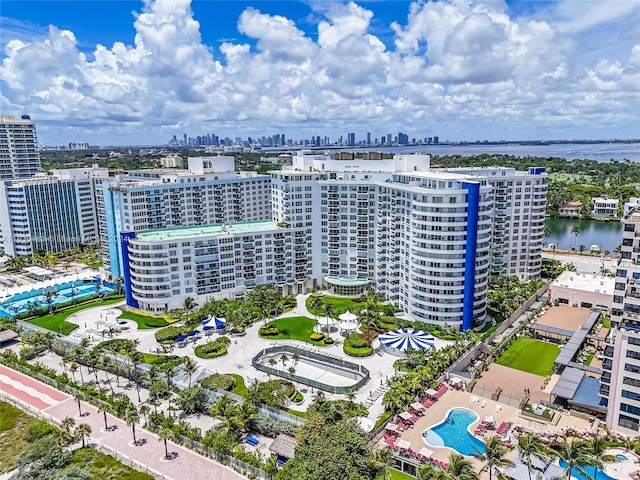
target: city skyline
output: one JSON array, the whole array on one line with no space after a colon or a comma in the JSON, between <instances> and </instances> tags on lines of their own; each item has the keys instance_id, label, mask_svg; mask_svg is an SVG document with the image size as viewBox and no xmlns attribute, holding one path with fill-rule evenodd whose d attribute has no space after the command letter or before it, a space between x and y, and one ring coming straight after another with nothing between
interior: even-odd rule
<instances>
[{"instance_id":1,"label":"city skyline","mask_svg":"<svg viewBox=\"0 0 640 480\"><path fill-rule=\"evenodd\" d=\"M288 138L308 138L321 132L333 139L351 132L376 136L384 132L406 132L417 138L435 135L454 141L492 140L634 138L640 82L639 4L631 1L593 2L355 2L218 2L151 0L144 2L3 2L1 78L3 112L15 115L29 114L39 125L39 142L53 145L83 140L91 144L156 145L181 132L240 132L249 137L286 131Z\"/></svg>"}]
</instances>

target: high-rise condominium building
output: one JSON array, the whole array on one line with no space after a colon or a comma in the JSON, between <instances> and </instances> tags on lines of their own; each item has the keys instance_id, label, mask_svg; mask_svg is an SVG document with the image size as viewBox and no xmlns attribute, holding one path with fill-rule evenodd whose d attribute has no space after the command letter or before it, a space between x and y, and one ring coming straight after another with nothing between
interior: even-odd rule
<instances>
[{"instance_id":1,"label":"high-rise condominium building","mask_svg":"<svg viewBox=\"0 0 640 480\"><path fill-rule=\"evenodd\" d=\"M113 278L124 275L119 235L124 232L137 232L146 230L265 220L271 220L271 184L269 176L260 176L253 172L242 172L236 175L233 157L189 157L189 169L184 171L168 170L140 170L117 176L102 183L98 189L96 199L101 236L100 241L102 249L104 275Z\"/></svg>"},{"instance_id":2,"label":"high-rise condominium building","mask_svg":"<svg viewBox=\"0 0 640 480\"><path fill-rule=\"evenodd\" d=\"M35 122L32 121L28 115L24 115L19 119L12 116L1 115L0 118L0 179L9 179L28 178L41 171L41 166L37 142Z\"/></svg>"},{"instance_id":3,"label":"high-rise condominium building","mask_svg":"<svg viewBox=\"0 0 640 480\"><path fill-rule=\"evenodd\" d=\"M542 262L542 249L544 241L544 229L547 189L547 174L540 168L530 168L526 171L517 171L513 168L496 167L482 168L454 168L446 171L484 178L492 188L491 198L494 208L492 227L491 272L501 275L518 276L522 281L540 277Z\"/></svg>"},{"instance_id":4,"label":"high-rise condominium building","mask_svg":"<svg viewBox=\"0 0 640 480\"><path fill-rule=\"evenodd\" d=\"M623 239L621 249L621 257L618 263L611 318L611 330L604 351L603 373L601 377L600 395L608 398L607 427L635 437L640 429L640 253L640 210L634 209L624 217Z\"/></svg>"},{"instance_id":5,"label":"high-rise condominium building","mask_svg":"<svg viewBox=\"0 0 640 480\"><path fill-rule=\"evenodd\" d=\"M68 251L78 246L98 243L98 230L93 183L95 178L108 175L107 169L94 168L90 169L55 170L50 175L37 175L31 178L0 182L0 231L3 250L7 255L26 256L39 252L51 251L57 253Z\"/></svg>"}]
</instances>

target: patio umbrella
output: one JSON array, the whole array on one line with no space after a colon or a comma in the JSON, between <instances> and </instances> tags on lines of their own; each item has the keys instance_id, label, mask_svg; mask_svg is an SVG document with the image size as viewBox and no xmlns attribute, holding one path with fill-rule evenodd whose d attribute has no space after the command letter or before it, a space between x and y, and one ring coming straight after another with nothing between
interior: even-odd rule
<instances>
[{"instance_id":1,"label":"patio umbrella","mask_svg":"<svg viewBox=\"0 0 640 480\"><path fill-rule=\"evenodd\" d=\"M426 409L426 407L420 403L419 402L415 402L410 405L414 410L421 411Z\"/></svg>"},{"instance_id":2,"label":"patio umbrella","mask_svg":"<svg viewBox=\"0 0 640 480\"><path fill-rule=\"evenodd\" d=\"M411 444L409 441L402 439L396 443L396 446L400 449L409 449L411 445Z\"/></svg>"},{"instance_id":3,"label":"patio umbrella","mask_svg":"<svg viewBox=\"0 0 640 480\"><path fill-rule=\"evenodd\" d=\"M180 335L176 340L176 342L184 342L186 340L187 336L183 335Z\"/></svg>"},{"instance_id":4,"label":"patio umbrella","mask_svg":"<svg viewBox=\"0 0 640 480\"><path fill-rule=\"evenodd\" d=\"M431 450L425 447L423 447L417 452L422 456L427 457L431 457L431 456L434 452Z\"/></svg>"},{"instance_id":5,"label":"patio umbrella","mask_svg":"<svg viewBox=\"0 0 640 480\"><path fill-rule=\"evenodd\" d=\"M389 425L388 423L385 427L386 430L392 432L397 432L399 427L397 424L391 423Z\"/></svg>"},{"instance_id":6,"label":"patio umbrella","mask_svg":"<svg viewBox=\"0 0 640 480\"><path fill-rule=\"evenodd\" d=\"M426 391L426 395L430 397L434 397L438 394L437 393L434 389L427 389Z\"/></svg>"},{"instance_id":7,"label":"patio umbrella","mask_svg":"<svg viewBox=\"0 0 640 480\"><path fill-rule=\"evenodd\" d=\"M357 318L357 316L349 311L347 311L344 313L339 315L339 319L345 322L354 322Z\"/></svg>"},{"instance_id":8,"label":"patio umbrella","mask_svg":"<svg viewBox=\"0 0 640 480\"><path fill-rule=\"evenodd\" d=\"M492 424L495 423L494 418L493 416L485 416L483 420L486 423Z\"/></svg>"},{"instance_id":9,"label":"patio umbrella","mask_svg":"<svg viewBox=\"0 0 640 480\"><path fill-rule=\"evenodd\" d=\"M408 421L412 420L413 416L408 412L401 412L399 415L399 417L403 419Z\"/></svg>"}]
</instances>

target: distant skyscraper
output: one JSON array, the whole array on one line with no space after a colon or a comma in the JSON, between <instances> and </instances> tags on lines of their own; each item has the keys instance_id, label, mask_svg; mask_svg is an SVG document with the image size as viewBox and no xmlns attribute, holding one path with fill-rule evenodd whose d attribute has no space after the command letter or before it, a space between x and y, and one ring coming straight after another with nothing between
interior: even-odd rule
<instances>
[{"instance_id":1,"label":"distant skyscraper","mask_svg":"<svg viewBox=\"0 0 640 480\"><path fill-rule=\"evenodd\" d=\"M348 133L348 137L347 144L349 146L355 146L356 142L355 141L355 133Z\"/></svg>"},{"instance_id":2,"label":"distant skyscraper","mask_svg":"<svg viewBox=\"0 0 640 480\"><path fill-rule=\"evenodd\" d=\"M371 133L369 132L367 132L367 145L370 146L371 144Z\"/></svg>"},{"instance_id":3,"label":"distant skyscraper","mask_svg":"<svg viewBox=\"0 0 640 480\"><path fill-rule=\"evenodd\" d=\"M37 140L35 124L28 115L23 115L19 120L13 116L3 116L0 116L0 179L7 179L28 178L41 171L41 166L39 154L37 147Z\"/></svg>"},{"instance_id":4,"label":"distant skyscraper","mask_svg":"<svg viewBox=\"0 0 640 480\"><path fill-rule=\"evenodd\" d=\"M387 136L386 144L389 145L393 144L392 143L392 134L390 133L388 133Z\"/></svg>"},{"instance_id":5,"label":"distant skyscraper","mask_svg":"<svg viewBox=\"0 0 640 480\"><path fill-rule=\"evenodd\" d=\"M433 142L434 144L438 144L439 142L439 138L438 136L434 136L433 138Z\"/></svg>"}]
</instances>

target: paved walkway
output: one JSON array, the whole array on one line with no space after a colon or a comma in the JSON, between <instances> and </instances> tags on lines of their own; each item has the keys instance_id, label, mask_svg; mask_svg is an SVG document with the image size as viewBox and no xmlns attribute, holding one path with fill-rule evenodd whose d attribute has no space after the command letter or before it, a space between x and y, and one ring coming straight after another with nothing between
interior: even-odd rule
<instances>
[{"instance_id":1,"label":"paved walkway","mask_svg":"<svg viewBox=\"0 0 640 480\"><path fill-rule=\"evenodd\" d=\"M107 414L108 424L113 430L104 432L104 416L93 406L81 401L81 409L84 415L80 418L77 401L68 395L7 367L0 365L0 392L33 408L44 413L59 422L68 417L74 418L77 424L84 423L89 424L92 430L90 443L98 444L129 458L143 467L162 474L168 479L208 480L213 478L217 480L229 480L244 479L245 477L218 463L172 442L168 442L168 450L176 454L174 459L167 461L162 460L165 453L163 440L156 435L141 428L136 428L136 438L143 442L138 446L133 445L132 429L123 421Z\"/></svg>"}]
</instances>

